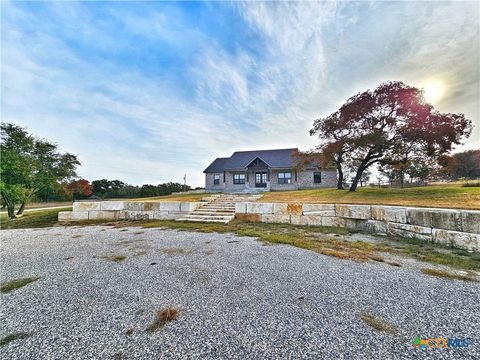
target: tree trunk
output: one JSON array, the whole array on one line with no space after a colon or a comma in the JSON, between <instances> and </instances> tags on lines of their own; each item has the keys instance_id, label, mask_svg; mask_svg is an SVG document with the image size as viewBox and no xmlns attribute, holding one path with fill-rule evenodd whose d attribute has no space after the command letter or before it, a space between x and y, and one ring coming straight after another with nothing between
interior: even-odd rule
<instances>
[{"instance_id":1,"label":"tree trunk","mask_svg":"<svg viewBox=\"0 0 480 360\"><path fill-rule=\"evenodd\" d=\"M20 207L16 214L16 216L22 216L25 208L26 202L22 202Z\"/></svg>"},{"instance_id":2,"label":"tree trunk","mask_svg":"<svg viewBox=\"0 0 480 360\"><path fill-rule=\"evenodd\" d=\"M335 165L336 164L338 176L337 183L337 188L338 190L342 190L344 189L343 184L344 180L344 176L342 166L343 159L342 154L337 154L337 156L334 160Z\"/></svg>"},{"instance_id":3,"label":"tree trunk","mask_svg":"<svg viewBox=\"0 0 480 360\"><path fill-rule=\"evenodd\" d=\"M14 209L15 205L15 203L14 201L6 200L5 198L5 203L7 210L8 217L9 219L13 219L16 218Z\"/></svg>"},{"instance_id":4,"label":"tree trunk","mask_svg":"<svg viewBox=\"0 0 480 360\"><path fill-rule=\"evenodd\" d=\"M355 192L357 188L359 182L363 173L367 167L363 164L361 165L360 165L350 187L349 191L351 192Z\"/></svg>"},{"instance_id":5,"label":"tree trunk","mask_svg":"<svg viewBox=\"0 0 480 360\"><path fill-rule=\"evenodd\" d=\"M337 166L338 177L337 184L337 188L338 190L342 190L344 189L343 184L344 178L343 171L342 167L340 163L338 163Z\"/></svg>"}]
</instances>

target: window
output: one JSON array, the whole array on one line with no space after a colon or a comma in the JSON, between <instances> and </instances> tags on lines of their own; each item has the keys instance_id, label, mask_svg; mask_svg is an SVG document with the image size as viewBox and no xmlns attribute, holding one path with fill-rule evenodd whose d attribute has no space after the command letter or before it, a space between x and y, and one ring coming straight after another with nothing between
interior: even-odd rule
<instances>
[{"instance_id":1,"label":"window","mask_svg":"<svg viewBox=\"0 0 480 360\"><path fill-rule=\"evenodd\" d=\"M314 175L314 183L321 183L321 172L314 172L313 175L314 173L313 177Z\"/></svg>"},{"instance_id":2,"label":"window","mask_svg":"<svg viewBox=\"0 0 480 360\"><path fill-rule=\"evenodd\" d=\"M219 185L220 183L220 174L214 174L214 185Z\"/></svg>"},{"instance_id":3,"label":"window","mask_svg":"<svg viewBox=\"0 0 480 360\"><path fill-rule=\"evenodd\" d=\"M290 184L291 182L291 172L284 172L282 173L278 173L278 183L281 184Z\"/></svg>"},{"instance_id":4,"label":"window","mask_svg":"<svg viewBox=\"0 0 480 360\"><path fill-rule=\"evenodd\" d=\"M234 174L233 177L233 183L236 184L245 184L245 174Z\"/></svg>"}]
</instances>

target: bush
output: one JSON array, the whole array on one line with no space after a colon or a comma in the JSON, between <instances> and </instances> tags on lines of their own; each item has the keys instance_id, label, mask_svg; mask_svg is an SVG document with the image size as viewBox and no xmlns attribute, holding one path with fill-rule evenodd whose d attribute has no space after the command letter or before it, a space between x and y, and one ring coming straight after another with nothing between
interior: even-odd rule
<instances>
[{"instance_id":1,"label":"bush","mask_svg":"<svg viewBox=\"0 0 480 360\"><path fill-rule=\"evenodd\" d=\"M462 185L462 187L480 187L480 179L475 179L477 180L469 180L465 181Z\"/></svg>"}]
</instances>

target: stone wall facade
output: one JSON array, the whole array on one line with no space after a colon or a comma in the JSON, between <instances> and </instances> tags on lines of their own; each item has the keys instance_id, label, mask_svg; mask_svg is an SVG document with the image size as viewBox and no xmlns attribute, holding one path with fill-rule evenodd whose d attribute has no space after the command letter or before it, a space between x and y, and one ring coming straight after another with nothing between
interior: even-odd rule
<instances>
[{"instance_id":1,"label":"stone wall facade","mask_svg":"<svg viewBox=\"0 0 480 360\"><path fill-rule=\"evenodd\" d=\"M244 171L230 172L230 171L215 173L205 173L205 188L207 192L237 192L260 191L267 191L272 190L276 191L305 189L322 188L337 187L337 174L336 170L321 170L321 183L314 183L313 175L315 171L311 170L297 171L290 169L279 170L281 169L253 168ZM255 188L255 172L268 172L267 188ZM291 172L292 180L291 184L278 184L278 172ZM246 184L233 184L233 173L243 173L246 177ZM214 185L214 174L219 175L220 179L219 184Z\"/></svg>"},{"instance_id":2,"label":"stone wall facade","mask_svg":"<svg viewBox=\"0 0 480 360\"><path fill-rule=\"evenodd\" d=\"M73 211L69 212L60 212L58 218L59 222L64 222L88 220L141 220L158 219L162 220L173 219L177 219L182 217L186 214L195 210L201 206L203 202L140 202L118 201L100 201L96 202L88 201L73 202Z\"/></svg>"},{"instance_id":3,"label":"stone wall facade","mask_svg":"<svg viewBox=\"0 0 480 360\"><path fill-rule=\"evenodd\" d=\"M243 220L273 223L287 223L296 225L333 226L343 227L353 230L357 230L389 235L395 235L449 245L473 251L480 252L480 210L465 210L422 208L374 205L314 204L260 203L236 203L236 217Z\"/></svg>"}]
</instances>

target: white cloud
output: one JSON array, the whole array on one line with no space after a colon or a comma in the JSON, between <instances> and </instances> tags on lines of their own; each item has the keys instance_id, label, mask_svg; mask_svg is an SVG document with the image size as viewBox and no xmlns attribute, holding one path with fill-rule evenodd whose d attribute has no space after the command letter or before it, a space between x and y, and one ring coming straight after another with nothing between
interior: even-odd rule
<instances>
[{"instance_id":1,"label":"white cloud","mask_svg":"<svg viewBox=\"0 0 480 360\"><path fill-rule=\"evenodd\" d=\"M225 49L214 39L189 26L183 18L176 22L166 12L153 12L143 17L112 7L111 15L133 34L151 40L162 39L182 50L194 47L197 53L186 70L193 85L193 98L180 93L167 81L117 65L107 59L81 57L60 39L52 35L51 25L11 4L5 6L10 26L4 26L2 42L2 120L26 125L32 133L58 142L64 150L78 154L83 164L80 173L88 179L115 178L135 184L180 181L185 173L193 185L203 185L203 170L214 157L225 156L236 150L289 147L311 148L316 142L307 133L315 117L327 115L354 93L376 85L381 81L400 79L415 84L430 76L443 77L453 91L439 106L442 111L461 111L477 121L476 132L469 141L469 147L479 146L480 133L478 100L480 96L478 7L454 4L381 4L317 2L285 3L259 3L247 2L233 5L256 36L260 50L256 53L238 46L234 51ZM98 42L92 45L111 52L133 45L117 42L110 24L91 17L83 4L52 6L57 25L70 23L68 36L75 36L71 29L77 29L81 43ZM26 24L36 30L26 35L19 24Z\"/></svg>"}]
</instances>

